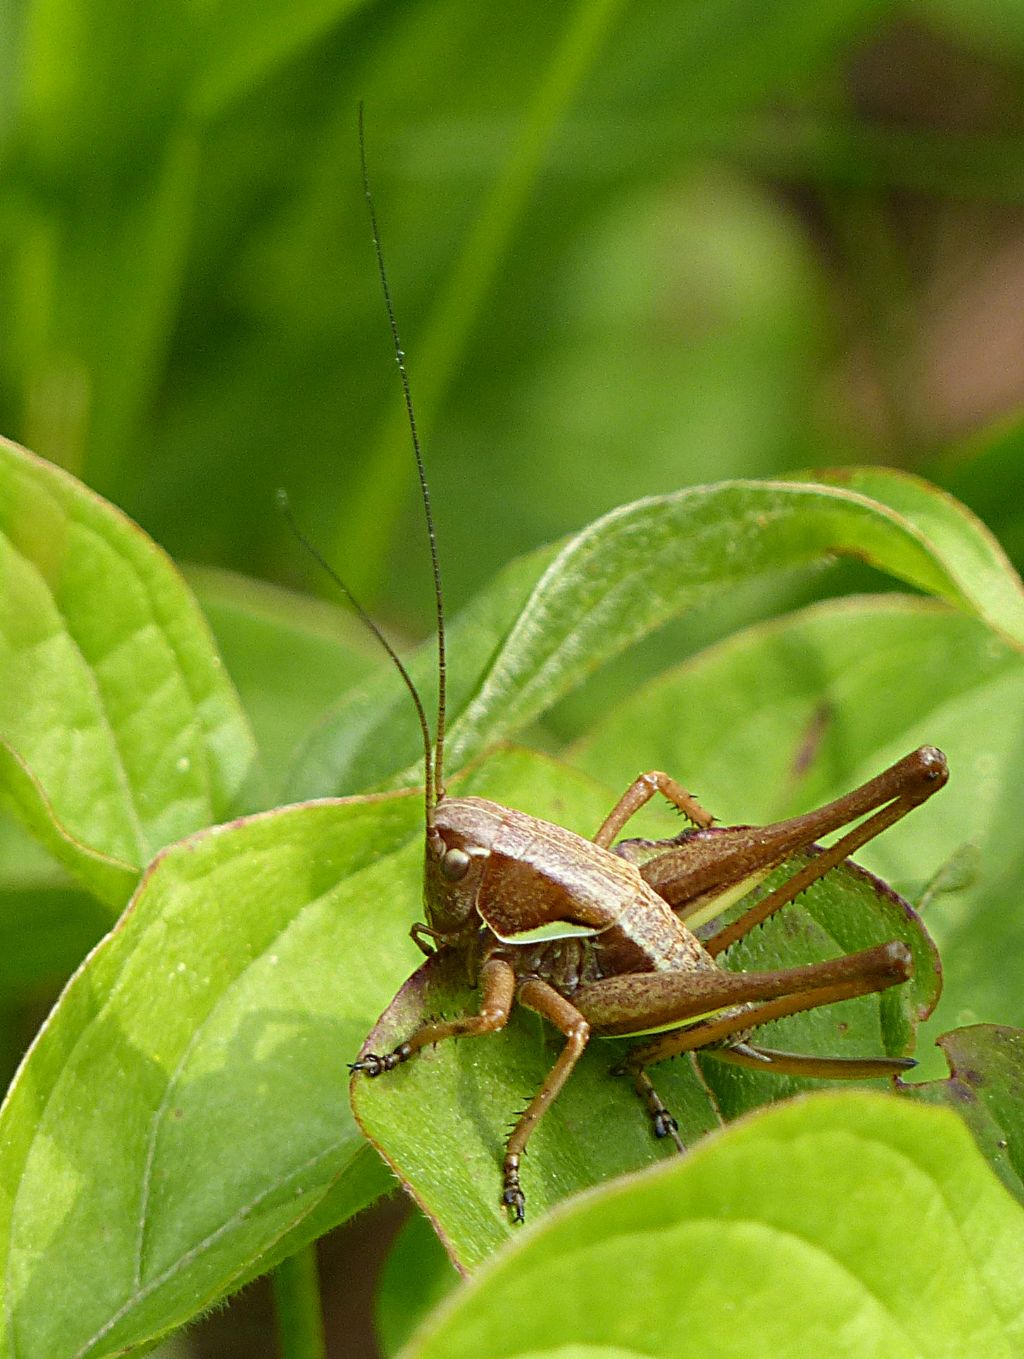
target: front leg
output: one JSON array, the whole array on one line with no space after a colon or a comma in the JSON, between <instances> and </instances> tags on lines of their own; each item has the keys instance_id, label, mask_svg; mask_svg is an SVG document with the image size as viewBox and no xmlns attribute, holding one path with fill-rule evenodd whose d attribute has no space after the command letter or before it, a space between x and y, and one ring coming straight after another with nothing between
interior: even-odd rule
<instances>
[{"instance_id":1,"label":"front leg","mask_svg":"<svg viewBox=\"0 0 1024 1359\"><path fill-rule=\"evenodd\" d=\"M479 1011L474 1015L461 1016L455 1020L425 1024L407 1040L387 1054L364 1053L349 1069L354 1072L360 1072L370 1077L376 1077L406 1061L422 1048L452 1038L496 1033L506 1026L515 996L516 977L512 966L502 958L492 957L483 964L480 973L482 999Z\"/></svg>"}]
</instances>

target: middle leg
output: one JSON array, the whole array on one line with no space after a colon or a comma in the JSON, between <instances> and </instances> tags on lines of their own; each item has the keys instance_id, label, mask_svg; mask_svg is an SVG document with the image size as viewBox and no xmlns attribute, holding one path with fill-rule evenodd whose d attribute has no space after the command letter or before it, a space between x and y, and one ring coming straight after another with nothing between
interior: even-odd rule
<instances>
[{"instance_id":1,"label":"middle leg","mask_svg":"<svg viewBox=\"0 0 1024 1359\"><path fill-rule=\"evenodd\" d=\"M525 1197L521 1188L519 1176L520 1162L529 1138L544 1114L563 1087L588 1042L591 1027L578 1009L547 983L539 979L529 979L521 986L518 996L520 1002L554 1024L565 1035L567 1042L541 1087L518 1120L508 1140L503 1165L504 1187L502 1199L517 1222L523 1221L525 1214Z\"/></svg>"}]
</instances>

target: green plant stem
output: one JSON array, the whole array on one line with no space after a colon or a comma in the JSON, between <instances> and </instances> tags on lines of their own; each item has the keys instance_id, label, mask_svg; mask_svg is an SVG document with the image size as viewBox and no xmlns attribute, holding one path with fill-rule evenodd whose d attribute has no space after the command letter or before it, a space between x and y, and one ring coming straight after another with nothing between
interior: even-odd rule
<instances>
[{"instance_id":1,"label":"green plant stem","mask_svg":"<svg viewBox=\"0 0 1024 1359\"><path fill-rule=\"evenodd\" d=\"M273 1273L273 1290L281 1359L325 1359L326 1354L317 1258L315 1244L310 1244L281 1263Z\"/></svg>"}]
</instances>

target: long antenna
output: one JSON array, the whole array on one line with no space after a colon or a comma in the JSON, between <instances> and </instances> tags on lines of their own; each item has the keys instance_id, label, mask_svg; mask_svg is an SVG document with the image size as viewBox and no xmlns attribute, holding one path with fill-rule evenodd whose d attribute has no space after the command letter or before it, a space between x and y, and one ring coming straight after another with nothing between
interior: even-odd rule
<instances>
[{"instance_id":1,"label":"long antenna","mask_svg":"<svg viewBox=\"0 0 1024 1359\"><path fill-rule=\"evenodd\" d=\"M293 514L287 493L283 490L277 490L278 506L296 539L322 568L347 599L355 612L380 643L398 670L414 702L421 730L424 746L426 819L429 825L432 821L434 807L436 803L432 764L432 750L429 726L420 695L406 667L378 625L364 608L338 573L300 528Z\"/></svg>"},{"instance_id":2,"label":"long antenna","mask_svg":"<svg viewBox=\"0 0 1024 1359\"><path fill-rule=\"evenodd\" d=\"M374 247L396 361L399 372L420 486L430 551L436 611L438 678L438 701L436 737L434 746L433 778L427 770L428 803L427 821L431 821L432 806L444 797L443 765L446 709L446 656L444 607L440 566L429 493L406 365L395 316L368 174L367 164L363 102L358 107L359 148L363 188L368 208ZM422 717L422 707L417 696L417 706ZM431 784L433 788L433 804L430 797Z\"/></svg>"}]
</instances>

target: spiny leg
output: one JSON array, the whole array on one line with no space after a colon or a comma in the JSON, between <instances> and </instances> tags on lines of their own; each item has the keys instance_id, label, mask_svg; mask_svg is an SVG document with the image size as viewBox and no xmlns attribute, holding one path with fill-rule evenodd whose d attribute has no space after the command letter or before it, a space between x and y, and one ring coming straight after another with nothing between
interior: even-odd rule
<instances>
[{"instance_id":1,"label":"spiny leg","mask_svg":"<svg viewBox=\"0 0 1024 1359\"><path fill-rule=\"evenodd\" d=\"M430 1023L422 1026L407 1040L387 1054L366 1053L349 1067L353 1071L376 1077L406 1061L422 1048L451 1038L489 1034L504 1028L508 1021L515 995L516 976L509 963L499 958L491 958L483 964L480 973L482 999L479 1012L449 1021Z\"/></svg>"},{"instance_id":2,"label":"spiny leg","mask_svg":"<svg viewBox=\"0 0 1024 1359\"><path fill-rule=\"evenodd\" d=\"M899 761L881 774L833 803L786 824L806 823L808 832L804 845L809 845L815 837L867 813L877 806L881 808L821 852L795 874L763 898L736 920L704 941L705 948L714 958L791 901L829 871L926 800L945 784L948 774L945 757L932 747L923 747Z\"/></svg>"},{"instance_id":3,"label":"spiny leg","mask_svg":"<svg viewBox=\"0 0 1024 1359\"><path fill-rule=\"evenodd\" d=\"M621 797L600 827L593 842L604 848L609 847L632 816L659 792L692 822L700 828L709 828L715 820L688 791L664 771L647 771L639 776Z\"/></svg>"},{"instance_id":4,"label":"spiny leg","mask_svg":"<svg viewBox=\"0 0 1024 1359\"><path fill-rule=\"evenodd\" d=\"M894 942L823 964L814 964L774 975L782 977L803 971L805 981L802 987L791 986L775 998L742 1006L684 1028L662 1034L652 1041L634 1048L626 1062L626 1070L641 1069L676 1055L721 1044L732 1036L792 1014L883 990L907 980L911 974L912 960L908 950L902 943ZM774 974L749 974L749 980L768 982ZM888 1070L903 1069L900 1063ZM875 1070L874 1075L890 1073ZM762 993L768 987L762 983Z\"/></svg>"},{"instance_id":5,"label":"spiny leg","mask_svg":"<svg viewBox=\"0 0 1024 1359\"><path fill-rule=\"evenodd\" d=\"M628 1076L648 1110L658 1136L667 1135L671 1118L643 1069L670 1056L728 1042L767 1067L772 1054L761 1054L740 1039L745 1030L786 1014L883 989L906 980L912 973L912 955L903 943L895 941L825 962L760 973L733 973L712 966L694 971L663 971L606 978L577 988L572 1001L597 1032L607 1036L631 1036L640 1028L667 1030L648 1043L634 1047L616 1073ZM869 1075L888 1074L903 1067L899 1061L876 1067L873 1061Z\"/></svg>"},{"instance_id":6,"label":"spiny leg","mask_svg":"<svg viewBox=\"0 0 1024 1359\"><path fill-rule=\"evenodd\" d=\"M658 1033L655 1043L678 1033L685 1023L700 1021L705 1028L734 1013L749 1016L753 1003L773 1001L852 982L866 991L880 990L906 980L912 973L912 954L903 942L893 941L831 960L762 972L733 972L714 966L616 975L582 985L573 992L573 1003L598 1033L608 1037L634 1037L643 1032Z\"/></svg>"},{"instance_id":7,"label":"spiny leg","mask_svg":"<svg viewBox=\"0 0 1024 1359\"><path fill-rule=\"evenodd\" d=\"M896 802L882 809L818 854L802 868L731 923L705 940L705 947L712 957L716 957L760 925L872 839L904 816L916 803L906 805Z\"/></svg>"},{"instance_id":8,"label":"spiny leg","mask_svg":"<svg viewBox=\"0 0 1024 1359\"><path fill-rule=\"evenodd\" d=\"M523 983L518 996L519 1001L555 1025L565 1036L567 1041L541 1087L517 1122L507 1143L503 1166L504 1186L502 1200L518 1223L523 1221L525 1214L525 1198L520 1185L519 1175L520 1161L529 1138L541 1118L563 1087L588 1042L591 1027L575 1007L544 981L532 979Z\"/></svg>"},{"instance_id":9,"label":"spiny leg","mask_svg":"<svg viewBox=\"0 0 1024 1359\"><path fill-rule=\"evenodd\" d=\"M908 1058L824 1058L781 1051L744 1043L736 1046L709 1049L707 1054L719 1061L780 1074L831 1080L855 1080L870 1079L900 1074L916 1066L916 1060Z\"/></svg>"}]
</instances>

